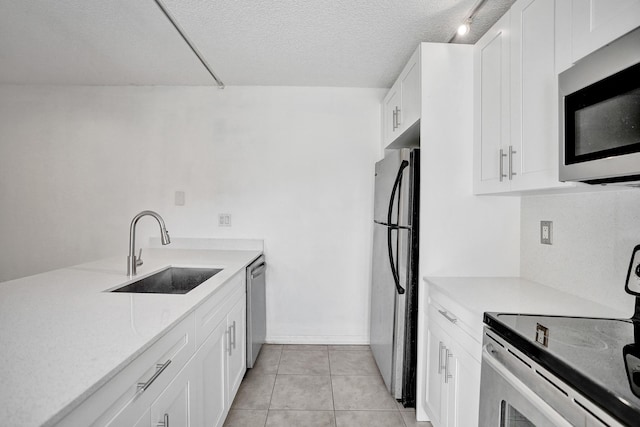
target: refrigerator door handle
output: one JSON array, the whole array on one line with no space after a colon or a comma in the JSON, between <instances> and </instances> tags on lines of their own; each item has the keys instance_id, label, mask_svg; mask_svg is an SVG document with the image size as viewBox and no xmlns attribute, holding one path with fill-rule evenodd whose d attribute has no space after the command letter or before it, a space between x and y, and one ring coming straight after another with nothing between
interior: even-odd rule
<instances>
[{"instance_id":1,"label":"refrigerator door handle","mask_svg":"<svg viewBox=\"0 0 640 427\"><path fill-rule=\"evenodd\" d=\"M394 224L390 224L388 223L375 220L374 219L374 223L380 225L391 228L392 229L396 229L411 230L412 228L413 227Z\"/></svg>"},{"instance_id":2,"label":"refrigerator door handle","mask_svg":"<svg viewBox=\"0 0 640 427\"><path fill-rule=\"evenodd\" d=\"M388 227L387 231L388 251L390 265L396 288L398 294L405 294L405 289L400 284L399 276L395 265L392 242L392 230L397 230L404 227L394 224L392 220L393 210L393 206L396 196L397 189L399 188L402 178L404 170L409 164L407 160L403 160L399 168L390 197L387 219Z\"/></svg>"}]
</instances>

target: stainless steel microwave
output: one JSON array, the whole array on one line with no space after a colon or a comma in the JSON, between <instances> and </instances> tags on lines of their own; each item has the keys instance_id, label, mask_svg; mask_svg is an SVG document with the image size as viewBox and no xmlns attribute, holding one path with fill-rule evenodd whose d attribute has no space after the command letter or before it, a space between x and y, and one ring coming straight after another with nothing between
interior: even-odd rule
<instances>
[{"instance_id":1,"label":"stainless steel microwave","mask_svg":"<svg viewBox=\"0 0 640 427\"><path fill-rule=\"evenodd\" d=\"M560 132L559 181L579 181L593 184L602 183L640 183L640 27L581 60L572 67L559 75Z\"/></svg>"}]
</instances>

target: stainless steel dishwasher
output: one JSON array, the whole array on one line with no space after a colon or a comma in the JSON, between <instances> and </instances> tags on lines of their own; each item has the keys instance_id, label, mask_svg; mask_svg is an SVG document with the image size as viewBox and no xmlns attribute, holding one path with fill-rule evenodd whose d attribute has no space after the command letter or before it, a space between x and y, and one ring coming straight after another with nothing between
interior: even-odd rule
<instances>
[{"instance_id":1,"label":"stainless steel dishwasher","mask_svg":"<svg viewBox=\"0 0 640 427\"><path fill-rule=\"evenodd\" d=\"M248 266L246 270L247 318L247 368L252 368L255 362L266 336L266 279L265 281L266 264L264 255L262 255Z\"/></svg>"}]
</instances>

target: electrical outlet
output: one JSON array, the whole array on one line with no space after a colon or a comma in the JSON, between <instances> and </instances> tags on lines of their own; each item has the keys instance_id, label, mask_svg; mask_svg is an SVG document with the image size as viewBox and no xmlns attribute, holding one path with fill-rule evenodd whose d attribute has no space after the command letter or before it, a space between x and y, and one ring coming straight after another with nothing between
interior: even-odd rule
<instances>
[{"instance_id":1,"label":"electrical outlet","mask_svg":"<svg viewBox=\"0 0 640 427\"><path fill-rule=\"evenodd\" d=\"M540 240L541 244L553 245L552 244L552 221L541 221L540 224Z\"/></svg>"},{"instance_id":2,"label":"electrical outlet","mask_svg":"<svg viewBox=\"0 0 640 427\"><path fill-rule=\"evenodd\" d=\"M229 214L219 214L219 221L218 225L221 227L231 227L231 215Z\"/></svg>"}]
</instances>

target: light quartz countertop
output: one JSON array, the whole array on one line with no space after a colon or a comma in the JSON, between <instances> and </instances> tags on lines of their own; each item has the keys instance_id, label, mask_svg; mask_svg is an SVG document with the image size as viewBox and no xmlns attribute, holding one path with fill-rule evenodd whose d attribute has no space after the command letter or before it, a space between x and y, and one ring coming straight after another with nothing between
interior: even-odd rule
<instances>
[{"instance_id":1,"label":"light quartz countertop","mask_svg":"<svg viewBox=\"0 0 640 427\"><path fill-rule=\"evenodd\" d=\"M612 308L541 284L517 277L425 277L428 288L429 295L443 295L456 303L469 313L472 318L469 322L474 329L479 331L477 339L481 342L484 312L497 312L527 314L556 315L586 317L615 318L629 318L633 313L634 307Z\"/></svg>"},{"instance_id":2,"label":"light quartz countertop","mask_svg":"<svg viewBox=\"0 0 640 427\"><path fill-rule=\"evenodd\" d=\"M138 275L131 281L126 275L126 257L118 257L61 269L0 284L0 418L2 425L21 426L53 425L71 411L161 337L209 296L213 295L226 281L260 255L260 251L167 249L145 249L143 266L138 267ZM187 294L179 295L116 293L105 292L161 270L168 266L219 268L223 270Z\"/></svg>"}]
</instances>

